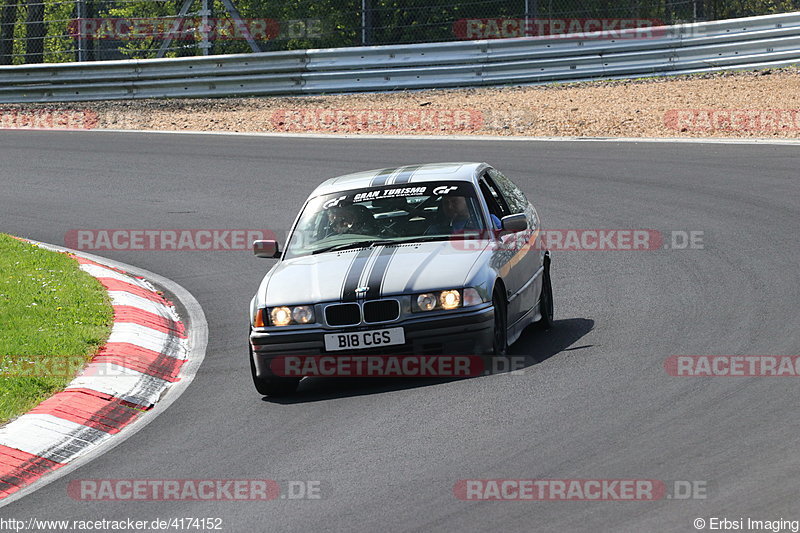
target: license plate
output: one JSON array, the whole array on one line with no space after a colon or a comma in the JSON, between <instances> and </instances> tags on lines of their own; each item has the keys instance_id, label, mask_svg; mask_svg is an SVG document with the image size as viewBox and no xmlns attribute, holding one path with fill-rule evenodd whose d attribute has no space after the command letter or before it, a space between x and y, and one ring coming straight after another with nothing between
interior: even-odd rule
<instances>
[{"instance_id":1,"label":"license plate","mask_svg":"<svg viewBox=\"0 0 800 533\"><path fill-rule=\"evenodd\" d=\"M402 327L386 329L332 334L326 334L324 337L326 351L334 351L373 348L378 347L394 345L400 345L405 343L404 331Z\"/></svg>"}]
</instances>

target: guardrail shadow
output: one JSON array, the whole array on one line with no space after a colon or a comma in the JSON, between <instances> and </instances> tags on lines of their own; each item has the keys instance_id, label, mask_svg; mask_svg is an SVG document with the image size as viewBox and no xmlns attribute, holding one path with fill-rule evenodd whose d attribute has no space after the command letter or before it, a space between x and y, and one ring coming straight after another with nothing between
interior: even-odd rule
<instances>
[{"instance_id":1,"label":"guardrail shadow","mask_svg":"<svg viewBox=\"0 0 800 533\"><path fill-rule=\"evenodd\" d=\"M432 386L449 382L474 379L478 377L454 378L337 378L307 377L301 381L298 391L293 395L286 397L264 397L263 401L268 403L287 404L305 403L357 396L377 394L401 390ZM555 321L554 327L547 331L542 330L536 325L527 328L510 350L508 360L512 365L497 365L501 370L488 373L493 375L506 373L507 369L519 371L532 367L564 351L576 350L589 348L593 345L573 346L593 328L595 323L593 319L575 318Z\"/></svg>"}]
</instances>

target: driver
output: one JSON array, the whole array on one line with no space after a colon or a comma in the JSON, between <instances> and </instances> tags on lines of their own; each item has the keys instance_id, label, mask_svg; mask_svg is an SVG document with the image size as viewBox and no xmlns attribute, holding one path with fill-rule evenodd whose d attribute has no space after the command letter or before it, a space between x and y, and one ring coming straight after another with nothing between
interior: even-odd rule
<instances>
[{"instance_id":1,"label":"driver","mask_svg":"<svg viewBox=\"0 0 800 533\"><path fill-rule=\"evenodd\" d=\"M439 207L439 221L433 224L426 230L425 234L453 234L464 231L480 229L480 226L471 213L465 196L444 196Z\"/></svg>"},{"instance_id":2,"label":"driver","mask_svg":"<svg viewBox=\"0 0 800 533\"><path fill-rule=\"evenodd\" d=\"M371 234L371 220L372 216L370 212L365 212L359 206L353 205L346 205L342 206L336 206L329 208L327 214L329 227L334 234Z\"/></svg>"},{"instance_id":3,"label":"driver","mask_svg":"<svg viewBox=\"0 0 800 533\"><path fill-rule=\"evenodd\" d=\"M472 231L481 229L481 225L475 217L473 212L469 207L466 196L447 196L442 199L439 211L439 221L430 226L425 233L429 235L442 234L455 234L467 231ZM490 213L491 222L495 230L500 229L502 225L498 217Z\"/></svg>"}]
</instances>

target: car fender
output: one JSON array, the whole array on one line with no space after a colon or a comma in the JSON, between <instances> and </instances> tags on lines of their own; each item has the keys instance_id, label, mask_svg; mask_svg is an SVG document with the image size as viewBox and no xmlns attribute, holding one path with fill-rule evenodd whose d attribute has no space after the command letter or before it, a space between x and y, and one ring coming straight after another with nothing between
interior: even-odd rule
<instances>
[{"instance_id":1,"label":"car fender","mask_svg":"<svg viewBox=\"0 0 800 533\"><path fill-rule=\"evenodd\" d=\"M491 250L487 249L474 263L464 283L465 288L471 287L477 289L483 300L487 302L491 302L493 291L498 280L502 281L499 271L491 265L489 259L491 255ZM503 284L504 289L503 292L505 298L505 284Z\"/></svg>"}]
</instances>

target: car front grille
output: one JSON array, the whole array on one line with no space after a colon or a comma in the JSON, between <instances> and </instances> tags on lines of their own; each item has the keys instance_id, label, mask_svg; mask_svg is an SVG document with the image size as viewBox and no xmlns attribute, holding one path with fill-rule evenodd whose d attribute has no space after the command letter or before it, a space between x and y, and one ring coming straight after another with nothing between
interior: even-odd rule
<instances>
[{"instance_id":1,"label":"car front grille","mask_svg":"<svg viewBox=\"0 0 800 533\"><path fill-rule=\"evenodd\" d=\"M357 325L362 322L362 305L363 307L363 322L369 324L394 321L398 319L400 315L400 308L398 300L379 300L360 303L333 304L326 307L325 312L326 323L330 326L348 326Z\"/></svg>"},{"instance_id":2,"label":"car front grille","mask_svg":"<svg viewBox=\"0 0 800 533\"><path fill-rule=\"evenodd\" d=\"M359 305L355 303L351 303L347 304L329 305L325 310L326 323L331 326L340 326L355 325L361 322L361 317Z\"/></svg>"},{"instance_id":3,"label":"car front grille","mask_svg":"<svg viewBox=\"0 0 800 533\"><path fill-rule=\"evenodd\" d=\"M385 322L395 320L399 317L400 310L398 300L379 300L377 301L368 301L363 304L364 316L365 323L370 323Z\"/></svg>"}]
</instances>

